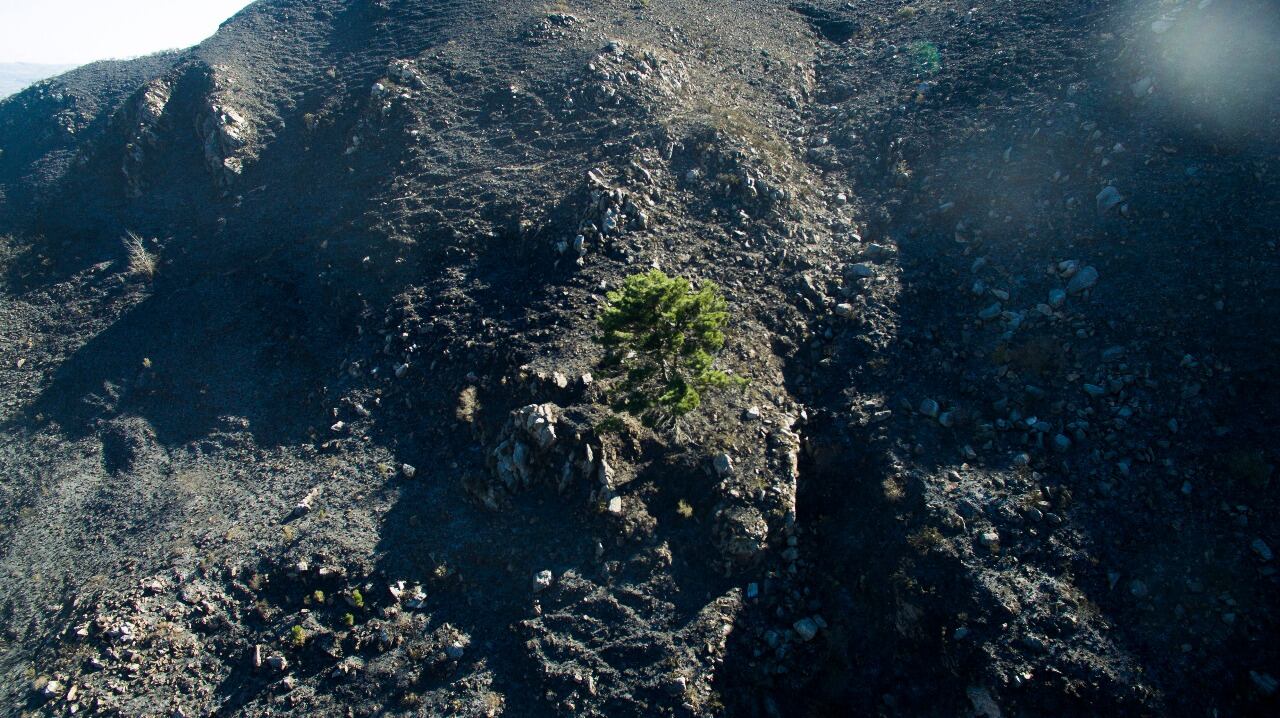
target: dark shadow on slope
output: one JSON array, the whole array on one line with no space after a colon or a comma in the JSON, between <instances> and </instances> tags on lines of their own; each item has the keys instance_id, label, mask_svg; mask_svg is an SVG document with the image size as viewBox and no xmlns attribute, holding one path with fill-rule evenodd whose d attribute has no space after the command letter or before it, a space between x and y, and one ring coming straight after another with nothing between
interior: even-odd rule
<instances>
[{"instance_id":1,"label":"dark shadow on slope","mask_svg":"<svg viewBox=\"0 0 1280 718\"><path fill-rule=\"evenodd\" d=\"M181 285L159 281L153 294L110 325L58 367L49 386L29 411L30 417L54 422L75 438L93 432L97 422L125 412L143 416L154 427L158 441L165 446L180 445L203 436L224 417L243 417L258 440L267 445L301 442L322 415L322 378L340 359L324 310L307 304L291 282L236 273L223 277L215 274Z\"/></svg>"}]
</instances>

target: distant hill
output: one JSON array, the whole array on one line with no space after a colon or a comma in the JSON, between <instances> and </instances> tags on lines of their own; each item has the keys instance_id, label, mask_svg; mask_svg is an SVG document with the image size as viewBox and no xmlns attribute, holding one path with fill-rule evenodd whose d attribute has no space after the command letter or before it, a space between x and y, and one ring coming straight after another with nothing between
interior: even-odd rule
<instances>
[{"instance_id":1,"label":"distant hill","mask_svg":"<svg viewBox=\"0 0 1280 718\"><path fill-rule=\"evenodd\" d=\"M37 81L51 77L71 69L75 65L19 63L0 63L0 99L16 93Z\"/></svg>"}]
</instances>

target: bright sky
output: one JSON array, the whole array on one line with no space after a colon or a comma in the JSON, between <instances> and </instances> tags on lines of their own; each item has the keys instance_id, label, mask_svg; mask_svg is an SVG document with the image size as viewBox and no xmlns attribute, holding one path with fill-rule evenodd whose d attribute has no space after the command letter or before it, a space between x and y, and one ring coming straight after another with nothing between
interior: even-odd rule
<instances>
[{"instance_id":1,"label":"bright sky","mask_svg":"<svg viewBox=\"0 0 1280 718\"><path fill-rule=\"evenodd\" d=\"M0 62L22 62L60 64L82 64L97 60L133 57L167 49L191 46L213 34L219 24L248 4L250 0L0 0Z\"/></svg>"}]
</instances>

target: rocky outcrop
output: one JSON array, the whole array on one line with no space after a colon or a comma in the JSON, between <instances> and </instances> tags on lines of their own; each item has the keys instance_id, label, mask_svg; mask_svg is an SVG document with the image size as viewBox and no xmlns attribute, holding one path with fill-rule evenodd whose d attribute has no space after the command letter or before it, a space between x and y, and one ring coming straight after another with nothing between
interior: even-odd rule
<instances>
[{"instance_id":1,"label":"rocky outcrop","mask_svg":"<svg viewBox=\"0 0 1280 718\"><path fill-rule=\"evenodd\" d=\"M141 197L146 188L142 170L149 154L160 142L160 125L169 103L173 88L171 80L161 78L151 82L138 92L126 115L126 120L130 129L129 139L126 144L121 170L125 179L127 196L134 198Z\"/></svg>"},{"instance_id":2,"label":"rocky outcrop","mask_svg":"<svg viewBox=\"0 0 1280 718\"><path fill-rule=\"evenodd\" d=\"M196 128L202 143L205 162L215 181L220 187L229 188L257 156L258 133L247 111L237 103L233 90L234 80L227 67L217 66L212 69L212 87L206 108L196 120Z\"/></svg>"}]
</instances>

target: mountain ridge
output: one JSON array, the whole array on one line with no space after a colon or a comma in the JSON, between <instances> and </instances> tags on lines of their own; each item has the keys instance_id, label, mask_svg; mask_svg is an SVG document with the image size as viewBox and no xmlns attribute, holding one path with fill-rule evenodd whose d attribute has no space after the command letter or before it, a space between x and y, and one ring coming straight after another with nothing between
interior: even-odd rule
<instances>
[{"instance_id":1,"label":"mountain ridge","mask_svg":"<svg viewBox=\"0 0 1280 718\"><path fill-rule=\"evenodd\" d=\"M79 68L0 101L0 524L6 527L0 561L0 703L4 714L177 715L1152 715L1263 714L1276 702L1275 585L1276 337L1256 330L1275 323L1278 124L1269 3L1056 2L628 2L259 0L194 48ZM701 409L668 428L612 411L596 322L609 290L653 267L722 290L731 312L718 368L748 380L744 388L709 393Z\"/></svg>"}]
</instances>

